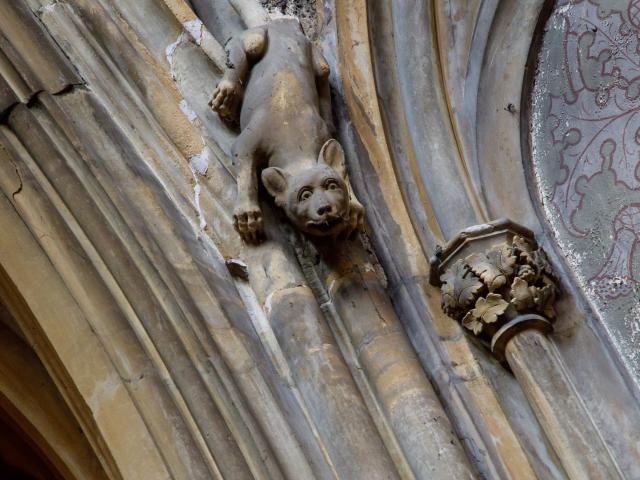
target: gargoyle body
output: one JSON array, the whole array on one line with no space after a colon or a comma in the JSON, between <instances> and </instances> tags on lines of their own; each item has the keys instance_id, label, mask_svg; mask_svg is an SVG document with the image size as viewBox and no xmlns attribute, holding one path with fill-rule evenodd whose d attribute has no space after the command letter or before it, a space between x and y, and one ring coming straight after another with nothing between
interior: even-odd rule
<instances>
[{"instance_id":1,"label":"gargoyle body","mask_svg":"<svg viewBox=\"0 0 640 480\"><path fill-rule=\"evenodd\" d=\"M264 26L245 31L227 43L228 67L209 104L224 120L233 120L240 108L240 133L231 150L236 167L238 192L234 214L235 227L245 241L259 242L263 235L262 215L258 201L258 176L260 172L264 186L298 229L316 236L350 235L363 226L363 208L352 193L347 174L342 146L330 136L331 110L328 76L329 66L319 50L306 38L297 19L278 19Z\"/></svg>"}]
</instances>

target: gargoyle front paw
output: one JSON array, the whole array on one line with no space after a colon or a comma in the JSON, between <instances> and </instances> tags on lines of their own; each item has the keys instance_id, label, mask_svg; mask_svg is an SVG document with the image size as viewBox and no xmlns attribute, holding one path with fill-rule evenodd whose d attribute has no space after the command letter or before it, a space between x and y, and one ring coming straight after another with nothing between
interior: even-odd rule
<instances>
[{"instance_id":1,"label":"gargoyle front paw","mask_svg":"<svg viewBox=\"0 0 640 480\"><path fill-rule=\"evenodd\" d=\"M257 244L261 242L263 238L263 226L262 213L260 209L257 205L237 206L233 214L235 228L245 242L250 243Z\"/></svg>"},{"instance_id":2,"label":"gargoyle front paw","mask_svg":"<svg viewBox=\"0 0 640 480\"><path fill-rule=\"evenodd\" d=\"M352 200L350 205L349 216L346 227L341 234L341 237L346 238L351 240L355 239L358 233L363 230L364 226L364 207L356 200Z\"/></svg>"},{"instance_id":3,"label":"gargoyle front paw","mask_svg":"<svg viewBox=\"0 0 640 480\"><path fill-rule=\"evenodd\" d=\"M220 115L220 117L227 119L233 118L236 112L241 93L241 87L239 83L224 79L223 78L217 86L213 93L209 102L210 107Z\"/></svg>"}]
</instances>

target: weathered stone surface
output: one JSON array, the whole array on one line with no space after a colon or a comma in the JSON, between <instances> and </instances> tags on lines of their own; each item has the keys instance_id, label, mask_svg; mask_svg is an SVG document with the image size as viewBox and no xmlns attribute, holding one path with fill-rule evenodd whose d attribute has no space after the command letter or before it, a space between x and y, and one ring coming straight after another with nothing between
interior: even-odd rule
<instances>
[{"instance_id":1,"label":"weathered stone surface","mask_svg":"<svg viewBox=\"0 0 640 480\"><path fill-rule=\"evenodd\" d=\"M24 2L5 2L0 7L0 71L2 79L0 83L0 115L17 102L29 102L37 92L42 90L57 93L73 85L81 84L81 80L63 53L43 28L36 16Z\"/></svg>"},{"instance_id":2,"label":"weathered stone surface","mask_svg":"<svg viewBox=\"0 0 640 480\"><path fill-rule=\"evenodd\" d=\"M589 301L600 315L608 333L623 354L623 358L636 382L640 384L640 330L638 326L638 304L640 280L635 274L640 266L640 258L637 254L638 230L638 143L636 138L639 127L637 113L640 102L635 81L639 74L637 5L633 2L558 2L545 23L545 34L537 51L535 83L532 92L530 131L533 167L535 171L537 193L570 269L574 272ZM564 49L552 48L559 43L566 45Z\"/></svg>"},{"instance_id":3,"label":"weathered stone surface","mask_svg":"<svg viewBox=\"0 0 640 480\"><path fill-rule=\"evenodd\" d=\"M635 394L598 324L544 231L527 186L519 133L524 68L542 2L418 2L201 0L16 0L1 7L0 116L0 299L13 320L6 323L27 341L21 348L40 361L50 380L46 391L59 396L35 421L43 447L79 477L129 479L270 478L565 478L572 460L542 432L543 413L526 405L527 373L545 366L524 363L517 380L466 337L459 325L440 311L438 291L428 283L428 255L463 226L507 215L530 227L559 270L564 293L557 303L556 331L548 340L564 363L564 379L591 415L593 427L626 478L638 477L637 425L640 415ZM225 70L224 45L229 38L281 15L299 15L306 34L320 45L329 64L338 139L344 150L351 186L366 208L365 236L338 244L317 240L308 252L265 192L258 192L267 240L258 246L243 243L232 222L238 184L231 150L238 134L206 105ZM25 414L36 413L35 387L31 384L10 402L22 402ZM59 420L81 427L87 442L74 431L65 436L50 417L68 407ZM35 368L5 376L15 383L36 378ZM0 339L15 343L16 336L1 327ZM8 398L8 382L0 382L0 398ZM548 399L562 406L563 394Z\"/></svg>"},{"instance_id":4,"label":"weathered stone surface","mask_svg":"<svg viewBox=\"0 0 640 480\"><path fill-rule=\"evenodd\" d=\"M515 336L506 345L506 354L507 360L521 384L532 406L569 478L618 479L624 475L609 453L609 446L605 444L580 399L575 393L573 384L566 374L561 359L545 335L532 328Z\"/></svg>"}]
</instances>

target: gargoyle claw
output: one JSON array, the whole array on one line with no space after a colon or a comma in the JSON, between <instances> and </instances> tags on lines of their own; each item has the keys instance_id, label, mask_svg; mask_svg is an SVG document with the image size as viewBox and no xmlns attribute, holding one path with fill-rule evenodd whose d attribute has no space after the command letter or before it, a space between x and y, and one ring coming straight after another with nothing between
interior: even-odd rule
<instances>
[{"instance_id":1,"label":"gargoyle claw","mask_svg":"<svg viewBox=\"0 0 640 480\"><path fill-rule=\"evenodd\" d=\"M263 239L263 227L262 214L260 208L256 206L250 206L252 207L241 208L237 208L234 213L234 226L242 238L245 242L255 244L260 243Z\"/></svg>"},{"instance_id":2,"label":"gargoyle claw","mask_svg":"<svg viewBox=\"0 0 640 480\"><path fill-rule=\"evenodd\" d=\"M215 111L223 118L233 118L236 112L240 99L240 92L241 88L239 84L223 79L217 86L213 93L209 102L210 107Z\"/></svg>"},{"instance_id":3,"label":"gargoyle claw","mask_svg":"<svg viewBox=\"0 0 640 480\"><path fill-rule=\"evenodd\" d=\"M364 226L364 207L356 200L352 200L348 220L344 230L340 233L341 238L345 238L353 241L357 236L359 232L363 230Z\"/></svg>"}]
</instances>

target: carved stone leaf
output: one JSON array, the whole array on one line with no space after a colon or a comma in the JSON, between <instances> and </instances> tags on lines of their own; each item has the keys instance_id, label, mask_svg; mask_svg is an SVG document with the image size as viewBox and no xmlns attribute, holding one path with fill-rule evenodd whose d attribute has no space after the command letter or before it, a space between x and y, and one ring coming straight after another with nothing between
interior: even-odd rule
<instances>
[{"instance_id":1,"label":"carved stone leaf","mask_svg":"<svg viewBox=\"0 0 640 480\"><path fill-rule=\"evenodd\" d=\"M538 289L537 290L534 297L535 304L539 311L545 314L549 319L555 318L555 310L553 307L553 303L555 302L556 292L556 287L550 284Z\"/></svg>"},{"instance_id":2,"label":"carved stone leaf","mask_svg":"<svg viewBox=\"0 0 640 480\"><path fill-rule=\"evenodd\" d=\"M519 266L517 270L517 277L519 277L526 282L533 285L538 278L538 275L535 269L528 264L524 264Z\"/></svg>"},{"instance_id":3,"label":"carved stone leaf","mask_svg":"<svg viewBox=\"0 0 640 480\"><path fill-rule=\"evenodd\" d=\"M529 242L520 236L514 236L512 241L513 249L514 247L514 252L518 255L520 259L526 261L529 256L529 253L533 251L533 248Z\"/></svg>"},{"instance_id":4,"label":"carved stone leaf","mask_svg":"<svg viewBox=\"0 0 640 480\"><path fill-rule=\"evenodd\" d=\"M472 311L474 317L479 318L485 323L492 323L498 320L498 316L502 315L509 305L509 303L500 295L491 292L486 298L479 298L476 302L476 307Z\"/></svg>"},{"instance_id":5,"label":"carved stone leaf","mask_svg":"<svg viewBox=\"0 0 640 480\"><path fill-rule=\"evenodd\" d=\"M448 315L465 308L473 303L476 298L478 292L483 285L481 281L468 269L462 260L458 260L440 278L443 283L442 288L442 298L443 308Z\"/></svg>"},{"instance_id":6,"label":"carved stone leaf","mask_svg":"<svg viewBox=\"0 0 640 480\"><path fill-rule=\"evenodd\" d=\"M475 307L472 311L473 316L478 319L481 319L483 323L493 323L497 321L498 316L504 313L509 305L509 303L504 300L501 295L491 293L487 295L486 299L481 297L476 302Z\"/></svg>"},{"instance_id":7,"label":"carved stone leaf","mask_svg":"<svg viewBox=\"0 0 640 480\"><path fill-rule=\"evenodd\" d=\"M511 303L518 311L522 311L533 308L535 305L534 295L537 289L534 287L530 287L526 280L516 276L512 284L510 293L511 295Z\"/></svg>"},{"instance_id":8,"label":"carved stone leaf","mask_svg":"<svg viewBox=\"0 0 640 480\"><path fill-rule=\"evenodd\" d=\"M539 272L547 275L551 278L557 281L558 279L557 275L549 262L545 252L540 249L531 252L528 262L531 265Z\"/></svg>"},{"instance_id":9,"label":"carved stone leaf","mask_svg":"<svg viewBox=\"0 0 640 480\"><path fill-rule=\"evenodd\" d=\"M472 311L469 311L465 316L462 321L463 326L473 331L473 333L477 335L482 331L483 327L483 323L478 319L474 316Z\"/></svg>"},{"instance_id":10,"label":"carved stone leaf","mask_svg":"<svg viewBox=\"0 0 640 480\"><path fill-rule=\"evenodd\" d=\"M473 272L481 278L487 286L490 292L492 292L506 284L509 276L513 274L516 262L516 258L512 253L512 249L506 244L492 249L487 253L475 253L468 256L465 260Z\"/></svg>"}]
</instances>

